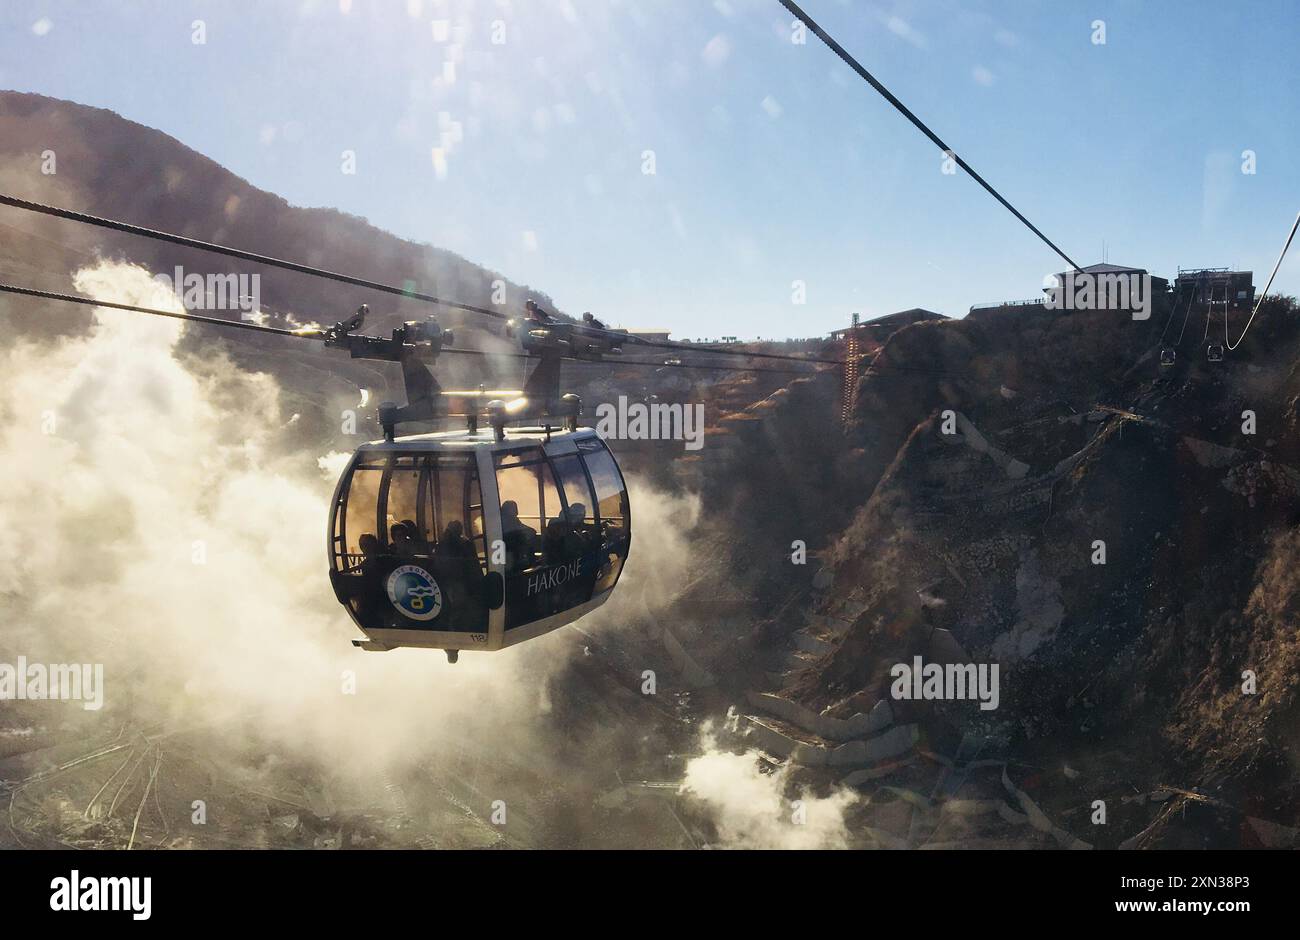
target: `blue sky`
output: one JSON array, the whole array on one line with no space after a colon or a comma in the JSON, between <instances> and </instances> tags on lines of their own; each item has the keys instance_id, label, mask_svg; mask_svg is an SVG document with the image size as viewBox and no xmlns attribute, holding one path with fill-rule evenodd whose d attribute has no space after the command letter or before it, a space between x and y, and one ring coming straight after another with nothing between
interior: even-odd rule
<instances>
[{"instance_id":1,"label":"blue sky","mask_svg":"<svg viewBox=\"0 0 1300 940\"><path fill-rule=\"evenodd\" d=\"M0 9L0 86L102 106L174 136L248 180L299 205L338 207L405 237L437 244L545 290L570 314L590 310L613 324L668 327L681 337L818 335L844 324L853 310L869 317L917 305L960 316L974 303L1032 296L1060 261L968 177L943 175L937 150L812 36L804 46L791 43L790 17L775 0L159 0L7 0ZM803 0L803 7L1045 232L1083 265L1107 257L1172 277L1177 265L1250 267L1261 288L1300 204L1300 4L1293 2L1040 2ZM1300 250L1280 272L1275 289L1300 294ZM1244 150L1255 151L1256 173L1241 173ZM206 43L192 42L194 20L205 23ZM1105 21L1105 45L1093 43L1095 20ZM342 172L347 150L356 153L356 174ZM806 284L805 303L793 303L795 281ZM654 151L655 174L643 173L645 151Z\"/></svg>"}]
</instances>

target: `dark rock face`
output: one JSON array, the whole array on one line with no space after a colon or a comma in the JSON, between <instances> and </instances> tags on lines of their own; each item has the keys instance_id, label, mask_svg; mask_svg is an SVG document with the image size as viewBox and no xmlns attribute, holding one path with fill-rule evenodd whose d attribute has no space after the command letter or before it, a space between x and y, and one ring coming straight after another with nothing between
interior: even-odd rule
<instances>
[{"instance_id":1,"label":"dark rock face","mask_svg":"<svg viewBox=\"0 0 1300 940\"><path fill-rule=\"evenodd\" d=\"M951 759L963 739L983 740L982 756L1058 768L1024 784L1048 815L1071 800L1121 802L1125 786L1184 786L1195 812L1154 816L1158 803L1123 804L1122 826L1104 830L1081 819L1065 828L1088 844L1113 845L1143 833L1142 846L1232 843L1244 829L1222 821L1243 812L1295 830L1300 802L1300 642L1297 638L1300 484L1294 405L1300 384L1292 363L1298 321L1293 301L1270 300L1235 357L1215 366L1188 343L1175 370L1160 370L1155 353L1170 310L1159 306L1149 322L1105 312L984 311L977 320L919 322L894 332L858 385L851 424L830 446L807 443L807 427L829 428L807 400L781 399L746 443L780 429L793 453L806 446L828 472L776 476L786 505L827 504L815 517L834 522L819 543L831 588L809 594L776 543L762 576L802 598L774 620L792 622L801 604L818 616L846 618L848 627L812 643L773 621L755 636L760 648L796 644L800 651L774 679L776 693L832 717L845 718L890 695L890 668L918 656L940 663L959 649L971 664L998 664L1001 688L997 709L951 700L894 703ZM1067 780L1059 767L1087 767ZM1205 329L1202 313L1188 330Z\"/></svg>"}]
</instances>

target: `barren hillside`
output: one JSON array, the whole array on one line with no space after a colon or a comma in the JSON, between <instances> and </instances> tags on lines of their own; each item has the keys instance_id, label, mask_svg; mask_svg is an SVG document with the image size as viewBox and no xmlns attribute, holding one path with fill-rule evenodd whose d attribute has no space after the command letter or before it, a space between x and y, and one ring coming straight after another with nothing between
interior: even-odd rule
<instances>
[{"instance_id":1,"label":"barren hillside","mask_svg":"<svg viewBox=\"0 0 1300 940\"><path fill-rule=\"evenodd\" d=\"M735 506L767 505L785 525L759 525L738 510L735 553L747 558L740 577L763 600L745 613L767 618L740 653L702 632L695 641L709 662L743 661L731 697L747 696L752 736L811 774L864 786L891 807L900 774L920 802L905 814L886 808L863 822L886 844L951 842L961 798L1011 800L1008 820L1050 818L1056 843L1113 846L1293 844L1300 806L1296 553L1300 498L1294 304L1270 302L1235 357L1213 366L1195 349L1173 370L1160 370L1154 355L1164 315L1139 323L1119 314L1006 308L961 321L916 324L894 333L857 389L852 425L837 437L828 405L793 388L768 404L742 460L753 464ZM927 662L999 665L1001 701L986 711L973 701L899 701L891 695L891 667L920 656ZM814 580L800 574L787 556L812 503L833 507L839 522L807 528L826 563ZM1019 840L1004 819L1002 827L958 828L979 845ZM1090 818L1097 799L1110 809L1107 825ZM707 576L697 588L702 597L718 587Z\"/></svg>"}]
</instances>

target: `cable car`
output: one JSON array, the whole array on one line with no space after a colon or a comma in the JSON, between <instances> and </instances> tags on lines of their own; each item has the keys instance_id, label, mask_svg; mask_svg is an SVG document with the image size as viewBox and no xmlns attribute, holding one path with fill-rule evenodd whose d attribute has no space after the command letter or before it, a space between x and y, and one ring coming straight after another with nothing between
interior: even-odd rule
<instances>
[{"instance_id":1,"label":"cable car","mask_svg":"<svg viewBox=\"0 0 1300 940\"><path fill-rule=\"evenodd\" d=\"M609 598L626 562L630 546L630 508L626 486L613 454L592 428L560 433L546 428L522 428L496 438L492 431L442 433L372 442L360 447L341 476L333 498L329 534L330 580L337 597L367 638L353 643L366 650L418 647L444 649L451 655L462 649L498 650L555 630L594 610Z\"/></svg>"},{"instance_id":2,"label":"cable car","mask_svg":"<svg viewBox=\"0 0 1300 940\"><path fill-rule=\"evenodd\" d=\"M1171 367L1175 364L1176 358L1176 352L1174 348L1170 347L1163 347L1160 352L1159 362L1161 367Z\"/></svg>"},{"instance_id":3,"label":"cable car","mask_svg":"<svg viewBox=\"0 0 1300 940\"><path fill-rule=\"evenodd\" d=\"M1206 352L1207 360L1212 363L1218 363L1224 361L1224 346L1221 344L1209 344L1206 348Z\"/></svg>"},{"instance_id":4,"label":"cable car","mask_svg":"<svg viewBox=\"0 0 1300 940\"><path fill-rule=\"evenodd\" d=\"M353 334L367 315L365 308L324 333L325 345L349 349L353 356L401 362L408 404L381 403L377 416L386 436L358 448L340 477L331 502L327 539L329 578L336 596L365 636L352 644L370 652L405 647L443 649L453 663L461 650L500 650L555 630L600 607L612 594L630 552L631 514L628 491L616 459L594 429L577 427L581 404L576 395L558 395L560 359L598 357L623 339L611 330L602 349L601 326L588 323L579 341L568 324L552 323L539 307L524 346L541 360L521 391L443 391L426 365L453 339L433 321L407 323L388 339ZM465 429L398 437L393 431L398 423L448 418L465 417ZM563 417L563 426L507 427L526 413ZM480 429L480 400L490 396L485 413L491 427Z\"/></svg>"}]
</instances>

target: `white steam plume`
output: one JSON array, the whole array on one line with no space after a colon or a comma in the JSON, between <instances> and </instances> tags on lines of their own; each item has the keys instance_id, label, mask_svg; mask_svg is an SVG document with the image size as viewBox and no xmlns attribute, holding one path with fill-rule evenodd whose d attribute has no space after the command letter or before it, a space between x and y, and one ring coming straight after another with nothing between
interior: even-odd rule
<instances>
[{"instance_id":1,"label":"white steam plume","mask_svg":"<svg viewBox=\"0 0 1300 940\"><path fill-rule=\"evenodd\" d=\"M0 454L4 455L0 507L0 661L103 663L105 707L92 718L110 734L125 724L182 727L207 724L249 728L288 757L368 780L379 767L411 766L433 754L473 752L504 767L525 765L539 777L581 790L584 775L602 781L611 774L609 739L647 731L630 712L627 729L611 726L578 766L556 764L557 719L544 705L554 682L568 681L563 665L581 653L581 640L566 630L504 652L464 656L454 667L431 651L360 652L349 645L356 631L329 588L325 548L326 506L344 455L311 453L286 441L275 378L241 370L218 352L199 356L178 351L183 323L100 308L88 333L40 345L19 342L0 356ZM613 600L587 626L622 643L636 640L617 625L669 601L689 561L688 531L699 509L693 503L636 488L633 554ZM105 262L77 273L76 289L107 300L182 309L174 299L160 298L149 273L138 266ZM356 673L356 694L344 694L346 672Z\"/></svg>"},{"instance_id":2,"label":"white steam plume","mask_svg":"<svg viewBox=\"0 0 1300 940\"><path fill-rule=\"evenodd\" d=\"M104 662L107 708L133 702L136 721L250 718L262 734L327 760L363 764L426 748L449 726L474 727L506 712L526 721L530 693L517 656L466 657L453 668L431 653L366 654L349 647L355 630L327 586L324 541L325 515L336 466L282 446L276 382L268 375L243 373L228 362L184 360L175 351L182 323L99 309L90 333L49 346L16 345L3 357L7 382L0 394L0 452L5 455L4 487L0 487L1 594L7 616L2 638L6 650L34 661ZM139 267L106 263L78 273L76 288L90 295L128 303L160 300L148 273ZM356 695L344 694L344 671L356 672Z\"/></svg>"},{"instance_id":3,"label":"white steam plume","mask_svg":"<svg viewBox=\"0 0 1300 940\"><path fill-rule=\"evenodd\" d=\"M722 847L761 849L823 849L848 847L848 831L845 813L859 798L850 789L838 788L825 798L791 787L789 764L767 775L760 771L757 752L748 751L740 755L722 750L715 739L710 725L706 722L701 733L704 754L688 761L681 791L702 801L715 825Z\"/></svg>"}]
</instances>

